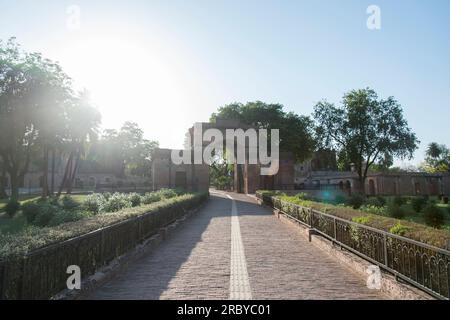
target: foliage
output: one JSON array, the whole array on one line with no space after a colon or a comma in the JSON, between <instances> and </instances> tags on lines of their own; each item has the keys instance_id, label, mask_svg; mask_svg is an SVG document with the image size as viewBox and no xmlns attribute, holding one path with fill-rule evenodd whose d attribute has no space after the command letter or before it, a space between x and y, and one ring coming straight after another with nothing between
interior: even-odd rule
<instances>
[{"instance_id":1,"label":"foliage","mask_svg":"<svg viewBox=\"0 0 450 320\"><path fill-rule=\"evenodd\" d=\"M401 206L405 204L407 201L408 200L404 197L400 196L396 196L392 199L392 203L397 206Z\"/></svg>"},{"instance_id":2,"label":"foliage","mask_svg":"<svg viewBox=\"0 0 450 320\"><path fill-rule=\"evenodd\" d=\"M190 208L205 200L209 194L202 193L200 194L188 194L169 199L165 199L153 204L131 208L127 208L117 212L88 216L84 219L67 223L64 223L54 227L38 228L33 228L27 229L21 233L12 235L6 234L0 234L0 259L15 255L19 255L50 244L62 241L79 236L112 224L145 214L159 211L166 208L173 208L177 207ZM56 216L55 213L52 218Z\"/></svg>"},{"instance_id":3,"label":"foliage","mask_svg":"<svg viewBox=\"0 0 450 320\"><path fill-rule=\"evenodd\" d=\"M386 214L386 210L385 207L383 207L377 206L373 205L366 204L362 206L358 209L364 212L366 212L379 215L384 215Z\"/></svg>"},{"instance_id":4,"label":"foliage","mask_svg":"<svg viewBox=\"0 0 450 320\"><path fill-rule=\"evenodd\" d=\"M114 193L108 200L104 202L102 209L103 212L115 212L123 209L132 207L132 204L128 196L129 195L118 193Z\"/></svg>"},{"instance_id":5,"label":"foliage","mask_svg":"<svg viewBox=\"0 0 450 320\"><path fill-rule=\"evenodd\" d=\"M66 195L61 199L62 207L65 210L74 210L80 207L80 204L71 197L67 195Z\"/></svg>"},{"instance_id":6,"label":"foliage","mask_svg":"<svg viewBox=\"0 0 450 320\"><path fill-rule=\"evenodd\" d=\"M397 219L401 219L405 217L405 211L402 206L399 206L399 205L395 203L392 203L388 205L387 209L387 213L392 217Z\"/></svg>"},{"instance_id":7,"label":"foliage","mask_svg":"<svg viewBox=\"0 0 450 320\"><path fill-rule=\"evenodd\" d=\"M151 193L146 193L143 197L142 199L142 203L147 205L152 203L160 201L162 198L160 194L158 193L153 192Z\"/></svg>"},{"instance_id":8,"label":"foliage","mask_svg":"<svg viewBox=\"0 0 450 320\"><path fill-rule=\"evenodd\" d=\"M49 223L61 209L59 207L48 202L39 202L37 208L38 210L36 215L34 219L31 223L35 225L40 227L44 227L48 225Z\"/></svg>"},{"instance_id":9,"label":"foliage","mask_svg":"<svg viewBox=\"0 0 450 320\"><path fill-rule=\"evenodd\" d=\"M177 192L172 189L168 189L164 188L156 192L161 196L161 198L165 199L169 199L177 196Z\"/></svg>"},{"instance_id":10,"label":"foliage","mask_svg":"<svg viewBox=\"0 0 450 320\"><path fill-rule=\"evenodd\" d=\"M446 145L435 143L437 142L433 142L428 145L426 152L426 157L424 162L421 167L424 171L431 173L450 172L450 149Z\"/></svg>"},{"instance_id":11,"label":"foliage","mask_svg":"<svg viewBox=\"0 0 450 320\"><path fill-rule=\"evenodd\" d=\"M418 145L418 141L415 135L408 126L407 122L404 118L401 105L392 97L385 99L379 99L377 94L370 88L359 90L352 90L344 95L342 107L338 107L326 101L319 102L314 109L314 116L316 123L316 134L322 147L336 150L341 160L349 166L350 162L355 164L360 184L364 185L369 168L374 164L391 163L394 157L405 158L411 158Z\"/></svg>"},{"instance_id":12,"label":"foliage","mask_svg":"<svg viewBox=\"0 0 450 320\"><path fill-rule=\"evenodd\" d=\"M64 223L72 222L76 221L89 217L89 213L85 211L71 210L59 210L55 212L55 213L48 223L45 225L50 227L55 226L57 226Z\"/></svg>"},{"instance_id":13,"label":"foliage","mask_svg":"<svg viewBox=\"0 0 450 320\"><path fill-rule=\"evenodd\" d=\"M211 115L210 121L215 122L217 118L239 120L245 124L251 125L257 128L268 129L270 134L270 129L279 129L280 141L280 151L292 151L298 162L305 160L310 156L314 150L316 145L313 133L313 122L309 117L297 115L291 112L284 112L282 104L268 104L260 101L256 101L245 104L239 103L229 104L219 108L217 112Z\"/></svg>"},{"instance_id":14,"label":"foliage","mask_svg":"<svg viewBox=\"0 0 450 320\"><path fill-rule=\"evenodd\" d=\"M98 214L102 209L105 202L106 200L110 198L110 194L107 199L104 195L96 193L97 194L92 194L87 196L82 205L85 210L90 212L94 214Z\"/></svg>"},{"instance_id":15,"label":"foliage","mask_svg":"<svg viewBox=\"0 0 450 320\"><path fill-rule=\"evenodd\" d=\"M401 224L400 222L397 222L394 226L389 229L389 232L397 235L404 236L406 233L407 232L411 230L411 228Z\"/></svg>"},{"instance_id":16,"label":"foliage","mask_svg":"<svg viewBox=\"0 0 450 320\"><path fill-rule=\"evenodd\" d=\"M26 220L29 224L33 223L39 211L39 206L37 202L27 202L22 205L22 214L25 216Z\"/></svg>"},{"instance_id":17,"label":"foliage","mask_svg":"<svg viewBox=\"0 0 450 320\"><path fill-rule=\"evenodd\" d=\"M293 196L289 197L284 194L277 195L275 191L258 191L257 194L265 197L268 204L270 204L269 199L266 197L270 196L289 202L329 214L348 220L363 216L370 216L371 218L367 223L367 225L380 230L388 231L400 221L397 220L385 215L374 214L361 211L364 207L358 210L345 206L341 206L306 200L303 201ZM450 241L450 230L446 229L437 229L429 227L423 224L402 219L401 224L409 228L404 235L404 236L415 240L421 242L436 246L448 250ZM392 205L391 201L388 206L388 207Z\"/></svg>"},{"instance_id":18,"label":"foliage","mask_svg":"<svg viewBox=\"0 0 450 320\"><path fill-rule=\"evenodd\" d=\"M351 206L352 208L357 209L361 207L364 204L365 200L364 196L363 195L358 193L353 193L347 200L347 205Z\"/></svg>"},{"instance_id":19,"label":"foliage","mask_svg":"<svg viewBox=\"0 0 450 320\"><path fill-rule=\"evenodd\" d=\"M432 227L440 229L444 223L445 217L445 216L441 209L434 204L429 204L424 210L424 219L426 224Z\"/></svg>"},{"instance_id":20,"label":"foliage","mask_svg":"<svg viewBox=\"0 0 450 320\"><path fill-rule=\"evenodd\" d=\"M4 208L4 209L6 213L9 217L13 217L20 208L20 203L15 199L13 198L9 200Z\"/></svg>"},{"instance_id":21,"label":"foliage","mask_svg":"<svg viewBox=\"0 0 450 320\"><path fill-rule=\"evenodd\" d=\"M337 194L334 199L334 203L337 204L345 204L347 200L348 199L344 196L339 194Z\"/></svg>"},{"instance_id":22,"label":"foliage","mask_svg":"<svg viewBox=\"0 0 450 320\"><path fill-rule=\"evenodd\" d=\"M131 203L132 207L140 206L141 205L142 197L138 194L136 193L132 193L128 195Z\"/></svg>"},{"instance_id":23,"label":"foliage","mask_svg":"<svg viewBox=\"0 0 450 320\"><path fill-rule=\"evenodd\" d=\"M361 217L356 217L352 218L352 220L353 222L366 225L369 224L372 219L372 217L370 216L359 216Z\"/></svg>"},{"instance_id":24,"label":"foliage","mask_svg":"<svg viewBox=\"0 0 450 320\"><path fill-rule=\"evenodd\" d=\"M385 203L378 197L370 197L365 201L365 205L369 206L378 207L378 208L383 207ZM382 197L381 199L383 199Z\"/></svg>"},{"instance_id":25,"label":"foliage","mask_svg":"<svg viewBox=\"0 0 450 320\"><path fill-rule=\"evenodd\" d=\"M428 201L425 197L413 197L411 200L411 205L415 212L420 212L426 205Z\"/></svg>"}]
</instances>

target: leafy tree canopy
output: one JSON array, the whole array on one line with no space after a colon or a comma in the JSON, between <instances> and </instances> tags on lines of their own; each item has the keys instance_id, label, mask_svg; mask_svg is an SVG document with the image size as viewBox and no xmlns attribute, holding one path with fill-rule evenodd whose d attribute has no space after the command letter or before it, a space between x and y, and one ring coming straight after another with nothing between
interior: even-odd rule
<instances>
[{"instance_id":1,"label":"leafy tree canopy","mask_svg":"<svg viewBox=\"0 0 450 320\"><path fill-rule=\"evenodd\" d=\"M218 109L218 112L211 115L210 121L215 122L217 118L230 119L235 119L252 126L256 128L269 129L280 129L280 151L291 151L298 161L303 161L310 157L315 147L315 141L313 137L313 122L308 116L300 116L292 112L287 112L283 111L283 105L279 104L269 104L259 101L244 103L234 103L223 106Z\"/></svg>"},{"instance_id":2,"label":"leafy tree canopy","mask_svg":"<svg viewBox=\"0 0 450 320\"><path fill-rule=\"evenodd\" d=\"M380 99L374 90L368 89L353 90L345 94L341 106L337 107L333 104L326 101L318 102L314 108L314 118L316 122L316 134L321 146L336 150L340 158L340 166L344 167L351 163L355 165L361 184L365 181L369 168L375 164L382 167L389 167L392 163L394 158L412 158L414 152L417 148L419 142L416 136L408 126L407 122L404 118L401 105L392 97L385 99Z\"/></svg>"}]
</instances>

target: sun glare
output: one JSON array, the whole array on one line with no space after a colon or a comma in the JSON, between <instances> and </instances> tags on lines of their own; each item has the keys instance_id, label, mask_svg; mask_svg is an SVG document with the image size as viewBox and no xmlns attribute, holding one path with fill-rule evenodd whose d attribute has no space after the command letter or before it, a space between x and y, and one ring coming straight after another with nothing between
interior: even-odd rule
<instances>
[{"instance_id":1,"label":"sun glare","mask_svg":"<svg viewBox=\"0 0 450 320\"><path fill-rule=\"evenodd\" d=\"M119 127L125 120L141 121L148 126L160 127L162 122L159 116L170 118L174 110L182 106L183 96L183 88L177 81L176 70L172 70L168 62L149 46L145 45L145 41L134 41L113 37L91 37L85 38L66 47L62 56L61 63L68 74L72 76L77 86L81 88L87 88L91 94L93 102L97 105L103 116L103 125L113 127Z\"/></svg>"}]
</instances>

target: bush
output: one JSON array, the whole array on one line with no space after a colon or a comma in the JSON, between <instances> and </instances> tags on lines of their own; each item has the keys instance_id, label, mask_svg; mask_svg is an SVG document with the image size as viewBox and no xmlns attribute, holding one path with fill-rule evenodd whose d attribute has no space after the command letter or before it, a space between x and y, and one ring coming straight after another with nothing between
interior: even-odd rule
<instances>
[{"instance_id":1,"label":"bush","mask_svg":"<svg viewBox=\"0 0 450 320\"><path fill-rule=\"evenodd\" d=\"M174 190L170 189L166 189L164 188L158 191L158 192L161 196L161 197L165 199L169 199L177 196L177 194Z\"/></svg>"},{"instance_id":2,"label":"bush","mask_svg":"<svg viewBox=\"0 0 450 320\"><path fill-rule=\"evenodd\" d=\"M386 211L385 207L381 207L370 205L364 205L358 210L363 211L369 213L380 215L384 216L386 212Z\"/></svg>"},{"instance_id":3,"label":"bush","mask_svg":"<svg viewBox=\"0 0 450 320\"><path fill-rule=\"evenodd\" d=\"M62 205L62 208L65 210L72 210L76 209L80 207L80 204L77 202L71 197L66 195L66 196L63 197L61 201Z\"/></svg>"},{"instance_id":4,"label":"bush","mask_svg":"<svg viewBox=\"0 0 450 320\"><path fill-rule=\"evenodd\" d=\"M345 204L347 200L348 199L344 196L340 194L337 194L334 199L334 203L337 204Z\"/></svg>"},{"instance_id":5,"label":"bush","mask_svg":"<svg viewBox=\"0 0 450 320\"><path fill-rule=\"evenodd\" d=\"M101 211L106 212L115 212L125 208L129 208L132 207L131 201L129 199L128 195L119 193L115 193L104 203Z\"/></svg>"},{"instance_id":6,"label":"bush","mask_svg":"<svg viewBox=\"0 0 450 320\"><path fill-rule=\"evenodd\" d=\"M112 194L110 192L106 192L102 194L103 198L107 201L111 198Z\"/></svg>"},{"instance_id":7,"label":"bush","mask_svg":"<svg viewBox=\"0 0 450 320\"><path fill-rule=\"evenodd\" d=\"M153 192L151 193L146 193L142 198L142 202L147 205L152 203L157 202L161 200L161 195L157 193Z\"/></svg>"},{"instance_id":8,"label":"bush","mask_svg":"<svg viewBox=\"0 0 450 320\"><path fill-rule=\"evenodd\" d=\"M97 214L101 211L103 206L105 202L105 197L101 194L91 194L86 197L83 203L83 208L86 210L95 214Z\"/></svg>"},{"instance_id":9,"label":"bush","mask_svg":"<svg viewBox=\"0 0 450 320\"><path fill-rule=\"evenodd\" d=\"M385 197L381 196L378 196L376 197L381 205L381 206L385 206L387 202Z\"/></svg>"},{"instance_id":10,"label":"bush","mask_svg":"<svg viewBox=\"0 0 450 320\"><path fill-rule=\"evenodd\" d=\"M413 197L411 201L411 205L415 212L419 212L424 208L427 203L427 199L423 197Z\"/></svg>"},{"instance_id":11,"label":"bush","mask_svg":"<svg viewBox=\"0 0 450 320\"><path fill-rule=\"evenodd\" d=\"M129 193L129 199L131 203L132 207L140 206L142 201L142 197L139 194L135 193L131 193L130 195Z\"/></svg>"},{"instance_id":12,"label":"bush","mask_svg":"<svg viewBox=\"0 0 450 320\"><path fill-rule=\"evenodd\" d=\"M400 196L396 196L392 199L392 203L395 205L400 207L401 206L405 204L406 202L406 198Z\"/></svg>"},{"instance_id":13,"label":"bush","mask_svg":"<svg viewBox=\"0 0 450 320\"><path fill-rule=\"evenodd\" d=\"M368 206L378 207L379 208L384 206L384 203L377 197L371 197L366 200L365 204Z\"/></svg>"},{"instance_id":14,"label":"bush","mask_svg":"<svg viewBox=\"0 0 450 320\"><path fill-rule=\"evenodd\" d=\"M80 220L89 216L90 215L86 212L71 210L61 210L55 213L55 214L48 223L47 225L50 226L56 226L64 223L76 221Z\"/></svg>"},{"instance_id":15,"label":"bush","mask_svg":"<svg viewBox=\"0 0 450 320\"><path fill-rule=\"evenodd\" d=\"M371 222L371 217L369 216L363 216L359 217L353 217L352 220L353 222L361 224L369 224L370 220Z\"/></svg>"},{"instance_id":16,"label":"bush","mask_svg":"<svg viewBox=\"0 0 450 320\"><path fill-rule=\"evenodd\" d=\"M37 226L42 227L48 226L49 223L54 217L61 209L58 207L48 202L40 202L42 203L38 203L38 211L35 218L31 223Z\"/></svg>"},{"instance_id":17,"label":"bush","mask_svg":"<svg viewBox=\"0 0 450 320\"><path fill-rule=\"evenodd\" d=\"M8 216L12 218L20 208L20 203L15 199L10 199L4 208L5 211Z\"/></svg>"},{"instance_id":18,"label":"bush","mask_svg":"<svg viewBox=\"0 0 450 320\"><path fill-rule=\"evenodd\" d=\"M388 214L392 217L397 219L401 219L404 218L405 214L405 210L400 206L395 203L391 203L388 207L387 210Z\"/></svg>"},{"instance_id":19,"label":"bush","mask_svg":"<svg viewBox=\"0 0 450 320\"><path fill-rule=\"evenodd\" d=\"M402 223L398 222L394 226L389 229L389 231L390 233L402 236L404 236L406 232L410 230L410 228L401 224Z\"/></svg>"},{"instance_id":20,"label":"bush","mask_svg":"<svg viewBox=\"0 0 450 320\"><path fill-rule=\"evenodd\" d=\"M424 219L426 224L432 227L437 228L441 228L444 223L445 218L444 214L440 208L433 204L427 206L424 210Z\"/></svg>"},{"instance_id":21,"label":"bush","mask_svg":"<svg viewBox=\"0 0 450 320\"><path fill-rule=\"evenodd\" d=\"M347 201L347 205L350 206L355 209L359 209L364 203L364 199L365 200L363 195L356 193L357 194L353 194Z\"/></svg>"},{"instance_id":22,"label":"bush","mask_svg":"<svg viewBox=\"0 0 450 320\"><path fill-rule=\"evenodd\" d=\"M39 211L39 205L35 202L27 202L22 205L22 213L25 217L27 222L30 224L32 224L36 217Z\"/></svg>"}]
</instances>

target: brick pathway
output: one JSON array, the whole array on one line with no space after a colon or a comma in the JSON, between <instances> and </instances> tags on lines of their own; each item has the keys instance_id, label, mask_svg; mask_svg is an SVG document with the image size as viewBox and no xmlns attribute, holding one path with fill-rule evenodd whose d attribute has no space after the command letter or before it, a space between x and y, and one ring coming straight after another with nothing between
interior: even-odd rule
<instances>
[{"instance_id":1,"label":"brick pathway","mask_svg":"<svg viewBox=\"0 0 450 320\"><path fill-rule=\"evenodd\" d=\"M378 292L365 287L365 280L340 264L299 235L295 227L279 222L268 209L257 205L248 195L230 194L212 194L211 199L203 209L187 220L153 252L130 265L128 269L92 293L87 299L219 299L238 298L269 299L380 299L385 298ZM231 195L235 201L235 211L229 196Z\"/></svg>"}]
</instances>

